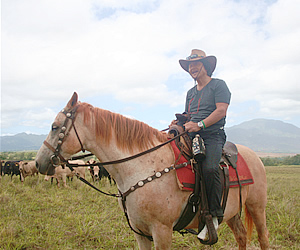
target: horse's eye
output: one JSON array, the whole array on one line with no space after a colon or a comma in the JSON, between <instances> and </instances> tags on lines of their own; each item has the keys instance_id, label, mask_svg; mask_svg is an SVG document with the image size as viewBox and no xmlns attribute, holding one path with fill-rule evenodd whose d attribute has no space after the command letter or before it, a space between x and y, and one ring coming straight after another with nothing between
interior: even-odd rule
<instances>
[{"instance_id":1,"label":"horse's eye","mask_svg":"<svg viewBox=\"0 0 300 250\"><path fill-rule=\"evenodd\" d=\"M52 125L52 130L53 132L57 130L59 127L57 125L53 124Z\"/></svg>"}]
</instances>

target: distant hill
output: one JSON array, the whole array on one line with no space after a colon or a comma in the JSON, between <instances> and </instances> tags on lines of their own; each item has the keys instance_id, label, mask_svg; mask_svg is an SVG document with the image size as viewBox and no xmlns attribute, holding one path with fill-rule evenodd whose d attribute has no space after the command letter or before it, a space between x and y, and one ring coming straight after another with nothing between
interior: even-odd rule
<instances>
[{"instance_id":1,"label":"distant hill","mask_svg":"<svg viewBox=\"0 0 300 250\"><path fill-rule=\"evenodd\" d=\"M226 128L227 140L235 143L244 145L250 148L256 152L277 153L300 154L300 128L288 123L277 120L263 119L254 119L240 124L238 125ZM37 150L40 148L47 135L38 135L22 133L12 136L1 136L1 145L0 152L14 151Z\"/></svg>"},{"instance_id":2,"label":"distant hill","mask_svg":"<svg viewBox=\"0 0 300 250\"><path fill-rule=\"evenodd\" d=\"M20 133L13 136L0 136L1 140L0 149L1 152L14 151L38 150L40 148L47 136L48 135L39 135L23 133Z\"/></svg>"},{"instance_id":3,"label":"distant hill","mask_svg":"<svg viewBox=\"0 0 300 250\"><path fill-rule=\"evenodd\" d=\"M278 120L262 119L253 119L255 120L248 121L232 127L226 128L227 140L231 141L235 143L244 145L250 148L256 152L283 153L291 153L300 154L300 128L288 123L283 122Z\"/></svg>"}]
</instances>

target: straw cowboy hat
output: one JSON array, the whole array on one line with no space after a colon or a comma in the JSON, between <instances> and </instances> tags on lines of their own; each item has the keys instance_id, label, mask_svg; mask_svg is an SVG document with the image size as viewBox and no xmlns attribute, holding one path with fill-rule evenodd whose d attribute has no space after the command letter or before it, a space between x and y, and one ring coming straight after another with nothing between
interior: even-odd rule
<instances>
[{"instance_id":1,"label":"straw cowboy hat","mask_svg":"<svg viewBox=\"0 0 300 250\"><path fill-rule=\"evenodd\" d=\"M189 72L189 63L193 61L198 61L198 60L202 62L206 70L208 75L211 76L216 66L216 57L214 56L206 56L205 52L201 50L195 49L194 49L191 51L191 55L186 58L186 60L183 59L179 60L179 62L181 66L185 71Z\"/></svg>"}]
</instances>

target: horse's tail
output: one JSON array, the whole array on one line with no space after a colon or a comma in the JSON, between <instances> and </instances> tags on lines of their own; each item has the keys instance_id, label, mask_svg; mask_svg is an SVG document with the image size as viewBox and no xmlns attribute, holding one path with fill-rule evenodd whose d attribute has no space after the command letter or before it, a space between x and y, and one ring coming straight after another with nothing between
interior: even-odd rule
<instances>
[{"instance_id":1,"label":"horse's tail","mask_svg":"<svg viewBox=\"0 0 300 250\"><path fill-rule=\"evenodd\" d=\"M253 219L247 208L247 207L246 205L244 210L245 218L245 225L247 232L247 240L250 241L251 241L251 238L253 230Z\"/></svg>"}]
</instances>

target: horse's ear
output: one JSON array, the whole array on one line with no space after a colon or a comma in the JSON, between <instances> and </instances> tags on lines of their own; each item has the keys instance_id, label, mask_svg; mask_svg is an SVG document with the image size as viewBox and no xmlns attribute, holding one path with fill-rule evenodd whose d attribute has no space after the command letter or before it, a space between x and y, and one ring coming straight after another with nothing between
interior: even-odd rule
<instances>
[{"instance_id":1,"label":"horse's ear","mask_svg":"<svg viewBox=\"0 0 300 250\"><path fill-rule=\"evenodd\" d=\"M78 98L78 96L76 92L74 92L73 95L69 101L67 105L68 108L72 108L73 107L77 104Z\"/></svg>"}]
</instances>

